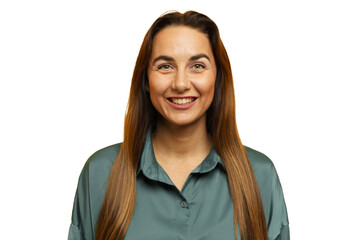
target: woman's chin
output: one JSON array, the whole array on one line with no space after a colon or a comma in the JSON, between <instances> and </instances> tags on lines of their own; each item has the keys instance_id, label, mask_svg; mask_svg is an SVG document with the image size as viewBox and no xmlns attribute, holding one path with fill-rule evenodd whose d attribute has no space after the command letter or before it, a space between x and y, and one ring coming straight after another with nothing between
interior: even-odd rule
<instances>
[{"instance_id":1,"label":"woman's chin","mask_svg":"<svg viewBox=\"0 0 360 240\"><path fill-rule=\"evenodd\" d=\"M197 118L188 118L190 117L184 118L162 118L159 123L161 124L162 123L167 126L176 127L189 127L198 125L202 125L206 126L206 119L204 115L203 117Z\"/></svg>"}]
</instances>

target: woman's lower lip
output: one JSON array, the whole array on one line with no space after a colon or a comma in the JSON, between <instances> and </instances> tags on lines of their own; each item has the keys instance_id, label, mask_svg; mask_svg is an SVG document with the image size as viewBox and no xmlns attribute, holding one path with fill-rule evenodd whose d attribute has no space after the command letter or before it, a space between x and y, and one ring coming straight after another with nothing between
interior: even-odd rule
<instances>
[{"instance_id":1,"label":"woman's lower lip","mask_svg":"<svg viewBox=\"0 0 360 240\"><path fill-rule=\"evenodd\" d=\"M176 104L172 102L168 99L166 99L168 103L172 106L177 109L187 109L191 107L193 105L194 105L197 100L197 97L195 100L189 103L180 105L181 104Z\"/></svg>"}]
</instances>

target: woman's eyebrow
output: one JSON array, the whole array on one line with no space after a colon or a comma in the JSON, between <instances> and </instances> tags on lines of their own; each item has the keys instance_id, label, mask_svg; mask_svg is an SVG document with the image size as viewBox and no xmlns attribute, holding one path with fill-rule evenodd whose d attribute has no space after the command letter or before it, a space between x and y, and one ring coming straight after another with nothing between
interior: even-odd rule
<instances>
[{"instance_id":1,"label":"woman's eyebrow","mask_svg":"<svg viewBox=\"0 0 360 240\"><path fill-rule=\"evenodd\" d=\"M193 56L188 60L193 61L200 59L201 58L205 58L209 60L210 62L210 58L205 54L200 54Z\"/></svg>"},{"instance_id":2,"label":"woman's eyebrow","mask_svg":"<svg viewBox=\"0 0 360 240\"><path fill-rule=\"evenodd\" d=\"M163 55L161 55L157 57L153 60L153 66L157 61L161 60L168 61L175 61L174 58L173 58L169 56ZM201 58L205 58L209 60L210 62L210 57L209 59L208 55L204 54L198 54L194 56L193 56L188 60L191 61L195 61Z\"/></svg>"},{"instance_id":3,"label":"woman's eyebrow","mask_svg":"<svg viewBox=\"0 0 360 240\"><path fill-rule=\"evenodd\" d=\"M161 55L157 57L153 60L153 64L156 64L154 63L160 60L169 61L174 61L174 58L173 58L169 56Z\"/></svg>"}]
</instances>

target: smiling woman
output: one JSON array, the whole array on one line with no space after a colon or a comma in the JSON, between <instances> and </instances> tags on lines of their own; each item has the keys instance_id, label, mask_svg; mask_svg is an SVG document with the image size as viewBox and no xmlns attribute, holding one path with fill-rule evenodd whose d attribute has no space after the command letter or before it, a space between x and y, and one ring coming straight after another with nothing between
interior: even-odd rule
<instances>
[{"instance_id":1,"label":"smiling woman","mask_svg":"<svg viewBox=\"0 0 360 240\"><path fill-rule=\"evenodd\" d=\"M261 153L242 145L238 133L235 118L235 100L232 75L228 56L220 38L216 24L206 16L196 12L190 11L183 14L176 12L167 13L156 20L145 36L134 70L124 129L124 142L99 150L90 157L81 173L74 203L73 214L68 239L152 239L156 240L181 239L207 240L230 239L273 239L284 240L289 239L289 231L286 207L279 179L271 160Z\"/></svg>"},{"instance_id":2,"label":"smiling woman","mask_svg":"<svg viewBox=\"0 0 360 240\"><path fill-rule=\"evenodd\" d=\"M198 124L203 125L202 128L205 129L206 119L206 112L212 103L216 77L216 64L208 38L205 34L189 27L178 26L176 27L169 27L159 32L154 38L150 63L147 72L150 98L153 105L161 117L158 125L166 121L173 127L180 126Z\"/></svg>"}]
</instances>

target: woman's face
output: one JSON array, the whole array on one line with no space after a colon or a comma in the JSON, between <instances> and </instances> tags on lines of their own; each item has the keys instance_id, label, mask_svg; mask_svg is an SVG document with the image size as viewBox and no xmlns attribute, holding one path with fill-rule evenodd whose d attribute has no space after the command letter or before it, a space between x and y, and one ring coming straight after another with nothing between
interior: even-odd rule
<instances>
[{"instance_id":1,"label":"woman's face","mask_svg":"<svg viewBox=\"0 0 360 240\"><path fill-rule=\"evenodd\" d=\"M150 93L151 102L166 122L177 125L187 125L199 122L206 123L206 112L213 100L216 75L217 70L215 61L209 40L207 36L199 31L185 26L177 26L165 28L155 35L152 48L152 52L147 72L149 81L148 90Z\"/></svg>"}]
</instances>

